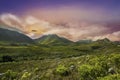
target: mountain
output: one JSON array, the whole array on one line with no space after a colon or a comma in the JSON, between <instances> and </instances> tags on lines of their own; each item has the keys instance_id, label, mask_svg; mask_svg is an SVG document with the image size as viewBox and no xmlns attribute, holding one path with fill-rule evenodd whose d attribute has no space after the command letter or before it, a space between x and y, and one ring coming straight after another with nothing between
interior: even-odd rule
<instances>
[{"instance_id":1,"label":"mountain","mask_svg":"<svg viewBox=\"0 0 120 80\"><path fill-rule=\"evenodd\" d=\"M98 48L104 48L109 46L113 46L114 44L115 43L111 41L107 38L103 38L105 39L99 39L93 42L91 45L94 49ZM103 46L104 46L105 47L103 47Z\"/></svg>"},{"instance_id":2,"label":"mountain","mask_svg":"<svg viewBox=\"0 0 120 80\"><path fill-rule=\"evenodd\" d=\"M37 42L41 44L52 45L62 45L69 44L73 43L73 42L65 38L61 37L57 36L59 35L53 34L48 34L50 35L45 35L35 40Z\"/></svg>"},{"instance_id":3,"label":"mountain","mask_svg":"<svg viewBox=\"0 0 120 80\"><path fill-rule=\"evenodd\" d=\"M114 41L115 44L120 45L120 41Z\"/></svg>"},{"instance_id":4,"label":"mountain","mask_svg":"<svg viewBox=\"0 0 120 80\"><path fill-rule=\"evenodd\" d=\"M113 41L111 41L107 38L103 38L105 39L99 39L95 42L102 43L111 43Z\"/></svg>"},{"instance_id":5,"label":"mountain","mask_svg":"<svg viewBox=\"0 0 120 80\"><path fill-rule=\"evenodd\" d=\"M23 34L16 31L8 30L9 29L0 28L0 42L4 42L17 43L33 43L33 40L27 36Z\"/></svg>"},{"instance_id":6,"label":"mountain","mask_svg":"<svg viewBox=\"0 0 120 80\"><path fill-rule=\"evenodd\" d=\"M79 44L85 44L93 42L92 40L80 40L75 43Z\"/></svg>"}]
</instances>

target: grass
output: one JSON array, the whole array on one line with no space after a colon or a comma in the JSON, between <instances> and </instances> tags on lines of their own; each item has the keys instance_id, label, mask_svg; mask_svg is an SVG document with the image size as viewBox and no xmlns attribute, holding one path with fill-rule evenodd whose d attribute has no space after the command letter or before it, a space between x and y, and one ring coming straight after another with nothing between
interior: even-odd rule
<instances>
[{"instance_id":1,"label":"grass","mask_svg":"<svg viewBox=\"0 0 120 80\"><path fill-rule=\"evenodd\" d=\"M119 80L120 70L120 48L117 44L111 43L91 43L87 44L74 44L62 46L58 45L51 46L49 45L36 45L18 46L20 45L14 46L0 46L0 75L0 80L111 80L116 78L114 77L119 77L115 79L118 80ZM3 58L7 56L11 59L9 59ZM11 60L12 58L12 62ZM110 70L111 68L111 72Z\"/></svg>"}]
</instances>

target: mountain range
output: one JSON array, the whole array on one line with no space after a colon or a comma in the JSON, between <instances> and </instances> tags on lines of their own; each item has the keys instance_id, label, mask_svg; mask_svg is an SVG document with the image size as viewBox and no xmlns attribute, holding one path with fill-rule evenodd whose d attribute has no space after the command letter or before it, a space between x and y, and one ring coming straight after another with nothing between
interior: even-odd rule
<instances>
[{"instance_id":1,"label":"mountain range","mask_svg":"<svg viewBox=\"0 0 120 80\"><path fill-rule=\"evenodd\" d=\"M57 36L59 35L53 34L43 35L43 36L37 39L32 39L29 37L23 34L16 31L6 29L2 28L0 28L0 42L4 42L15 43L34 43L46 45L62 45L75 44L73 43L78 44L85 44L94 42L91 40L80 40L76 42L71 41L63 37ZM106 38L104 39L97 40L97 42L101 42L99 43L103 42L107 43L108 41L108 43L111 42L109 39Z\"/></svg>"}]
</instances>

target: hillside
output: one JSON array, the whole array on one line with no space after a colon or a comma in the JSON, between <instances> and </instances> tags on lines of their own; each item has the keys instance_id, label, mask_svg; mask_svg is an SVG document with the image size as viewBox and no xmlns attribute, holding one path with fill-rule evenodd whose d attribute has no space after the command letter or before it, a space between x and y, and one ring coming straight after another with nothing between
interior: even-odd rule
<instances>
[{"instance_id":1,"label":"hillside","mask_svg":"<svg viewBox=\"0 0 120 80\"><path fill-rule=\"evenodd\" d=\"M75 43L79 44L85 44L93 42L92 40L86 40L88 39L84 40L80 40Z\"/></svg>"},{"instance_id":2,"label":"hillside","mask_svg":"<svg viewBox=\"0 0 120 80\"><path fill-rule=\"evenodd\" d=\"M44 46L35 45L27 46L1 46L0 49L0 80L119 80L120 78L120 47L117 43L115 44L114 44L106 39L104 39L102 40L93 42L88 44L70 45L52 46L54 45Z\"/></svg>"},{"instance_id":3,"label":"hillside","mask_svg":"<svg viewBox=\"0 0 120 80\"><path fill-rule=\"evenodd\" d=\"M51 45L62 45L69 44L73 43L73 42L65 38L61 37L57 36L59 35L52 34L48 34L50 35L45 35L35 40L37 42L40 44Z\"/></svg>"},{"instance_id":4,"label":"hillside","mask_svg":"<svg viewBox=\"0 0 120 80\"><path fill-rule=\"evenodd\" d=\"M33 43L33 40L27 36L21 33L14 31L2 28L0 28L0 42L4 42L17 43Z\"/></svg>"},{"instance_id":5,"label":"hillside","mask_svg":"<svg viewBox=\"0 0 120 80\"><path fill-rule=\"evenodd\" d=\"M87 40L80 40L76 42L73 42L65 38L57 36L58 35L52 34L50 35L45 35L39 38L40 39L35 39L36 43L41 44L43 45L39 45L35 44L29 46L25 46L21 45L13 46L9 45L5 46L0 45L0 80L119 80L120 78L120 63L120 45L119 47L120 42L119 41L115 42L113 42L106 38L95 41ZM31 39L23 34L19 33L18 32L0 28L0 41L13 42L28 43L34 42Z\"/></svg>"}]
</instances>

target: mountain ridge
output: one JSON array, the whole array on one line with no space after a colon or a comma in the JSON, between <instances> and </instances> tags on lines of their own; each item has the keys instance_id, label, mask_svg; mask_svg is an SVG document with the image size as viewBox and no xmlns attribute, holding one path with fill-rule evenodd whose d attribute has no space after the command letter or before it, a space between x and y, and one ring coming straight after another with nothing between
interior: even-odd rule
<instances>
[{"instance_id":1,"label":"mountain ridge","mask_svg":"<svg viewBox=\"0 0 120 80\"><path fill-rule=\"evenodd\" d=\"M72 44L76 43L74 44L87 44L93 42L97 42L102 43L100 42L109 43L113 42L114 41L110 41L108 38L100 39L99 39L95 41L84 39L86 40L79 40L75 42L63 37L59 36L55 34L53 34L43 35L42 37L35 39L33 39L27 36L26 35L16 31L7 29L6 28L2 28L2 26L0 26L0 41L8 42L17 43L15 42L22 43L31 43L35 42L41 44L50 45L48 44L53 45L61 45ZM119 42L118 40L117 44Z\"/></svg>"},{"instance_id":2,"label":"mountain ridge","mask_svg":"<svg viewBox=\"0 0 120 80\"><path fill-rule=\"evenodd\" d=\"M44 35L41 37L37 39L35 39L35 41L41 44L53 44L60 45L61 43L61 45L65 44L69 44L73 43L73 42L63 37L61 37L55 34L47 34L49 35Z\"/></svg>"},{"instance_id":3,"label":"mountain ridge","mask_svg":"<svg viewBox=\"0 0 120 80\"><path fill-rule=\"evenodd\" d=\"M33 43L34 41L29 37L23 34L16 31L11 30L3 28L0 27L0 41L3 42L17 43Z\"/></svg>"}]
</instances>

